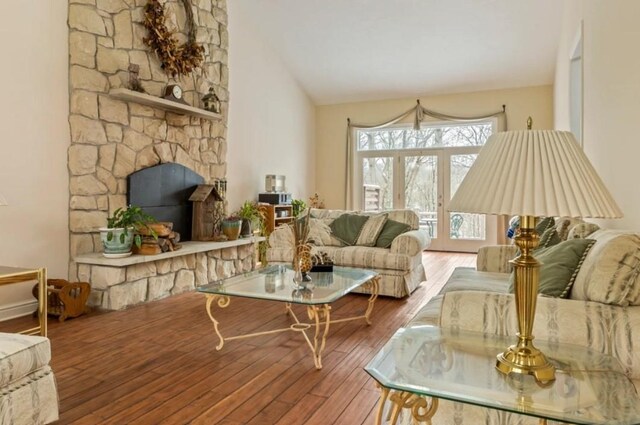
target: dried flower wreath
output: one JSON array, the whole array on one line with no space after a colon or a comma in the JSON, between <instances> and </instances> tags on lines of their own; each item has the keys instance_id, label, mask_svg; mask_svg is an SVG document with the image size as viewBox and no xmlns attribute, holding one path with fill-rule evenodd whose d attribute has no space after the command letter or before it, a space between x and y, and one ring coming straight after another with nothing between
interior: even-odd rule
<instances>
[{"instance_id":1,"label":"dried flower wreath","mask_svg":"<svg viewBox=\"0 0 640 425\"><path fill-rule=\"evenodd\" d=\"M165 72L173 77L177 75L186 75L201 65L204 58L204 48L196 43L196 28L190 0L182 0L186 13L186 28L188 32L188 41L180 46L173 32L168 29L165 23L166 18L164 6L157 0L149 0L145 7L145 19L144 24L148 31L148 37L144 37L144 42L155 51Z\"/></svg>"}]
</instances>

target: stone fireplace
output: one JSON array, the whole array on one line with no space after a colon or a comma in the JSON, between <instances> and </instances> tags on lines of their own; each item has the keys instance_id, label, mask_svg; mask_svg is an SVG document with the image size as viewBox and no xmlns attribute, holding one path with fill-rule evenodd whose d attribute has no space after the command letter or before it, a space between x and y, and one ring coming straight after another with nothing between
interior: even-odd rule
<instances>
[{"instance_id":1,"label":"stone fireplace","mask_svg":"<svg viewBox=\"0 0 640 425\"><path fill-rule=\"evenodd\" d=\"M107 309L116 309L191 289L197 284L202 284L252 267L252 247L248 245L185 249L183 254L159 260L109 262L97 255L102 249L97 229L105 225L108 215L127 204L129 176L159 164L178 164L209 183L226 177L226 129L228 110L227 17L225 0L191 0L197 30L197 41L205 50L204 64L189 75L174 81L163 71L157 58L142 41L147 32L143 25L145 0L69 0L69 65L71 142L68 152L69 185L70 279L88 281L93 285L90 304ZM213 86L222 103L220 116L212 119L176 113L135 101L121 100L114 91L128 88L130 63L138 65L140 80L148 95L159 98L168 83L179 84L189 105L200 107L200 98ZM185 14L181 1L167 0L165 4L168 24L179 30L178 39L184 41Z\"/></svg>"}]
</instances>

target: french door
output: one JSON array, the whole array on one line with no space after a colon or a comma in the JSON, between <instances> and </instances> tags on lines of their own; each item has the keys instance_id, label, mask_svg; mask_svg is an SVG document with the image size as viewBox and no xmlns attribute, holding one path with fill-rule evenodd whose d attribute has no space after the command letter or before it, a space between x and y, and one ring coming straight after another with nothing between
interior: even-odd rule
<instances>
[{"instance_id":1,"label":"french door","mask_svg":"<svg viewBox=\"0 0 640 425\"><path fill-rule=\"evenodd\" d=\"M483 245L496 244L496 220L494 216L448 211L448 204L473 163L482 145L446 146L422 148L386 149L370 149L359 152L359 172L356 178L357 184L361 189L361 208L365 210L384 210L402 208L412 209L419 215L421 227L429 233L432 239L430 250L474 252Z\"/></svg>"}]
</instances>

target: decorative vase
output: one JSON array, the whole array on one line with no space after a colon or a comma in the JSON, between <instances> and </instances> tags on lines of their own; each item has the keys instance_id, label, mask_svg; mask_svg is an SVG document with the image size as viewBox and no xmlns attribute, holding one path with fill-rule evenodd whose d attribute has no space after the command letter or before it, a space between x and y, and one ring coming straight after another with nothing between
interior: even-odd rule
<instances>
[{"instance_id":1,"label":"decorative vase","mask_svg":"<svg viewBox=\"0 0 640 425\"><path fill-rule=\"evenodd\" d=\"M134 229L132 228L127 229L127 234L124 233L125 229L123 228L100 228L100 235L104 250L103 256L108 257L121 257L130 255L134 237Z\"/></svg>"},{"instance_id":2,"label":"decorative vase","mask_svg":"<svg viewBox=\"0 0 640 425\"><path fill-rule=\"evenodd\" d=\"M307 288L312 279L310 275L308 274L312 267L311 254L311 246L307 244L301 244L295 249L292 267L294 271L294 278L293 276L294 287L299 288Z\"/></svg>"},{"instance_id":3,"label":"decorative vase","mask_svg":"<svg viewBox=\"0 0 640 425\"><path fill-rule=\"evenodd\" d=\"M226 219L222 221L222 231L228 240L237 240L241 230L242 223L242 219L234 220L228 220Z\"/></svg>"},{"instance_id":4,"label":"decorative vase","mask_svg":"<svg viewBox=\"0 0 640 425\"><path fill-rule=\"evenodd\" d=\"M243 218L241 228L240 237L244 238L252 236L253 233L251 220Z\"/></svg>"}]
</instances>

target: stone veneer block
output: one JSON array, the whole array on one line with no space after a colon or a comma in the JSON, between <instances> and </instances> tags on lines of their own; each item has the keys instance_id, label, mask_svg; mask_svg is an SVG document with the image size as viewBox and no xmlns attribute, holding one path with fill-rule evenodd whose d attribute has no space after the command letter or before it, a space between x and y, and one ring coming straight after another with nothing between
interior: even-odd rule
<instances>
[{"instance_id":1,"label":"stone veneer block","mask_svg":"<svg viewBox=\"0 0 640 425\"><path fill-rule=\"evenodd\" d=\"M70 146L68 153L68 162L69 170L72 175L81 175L94 173L96 170L96 164L98 160L98 150L97 146L77 144Z\"/></svg>"},{"instance_id":2,"label":"stone veneer block","mask_svg":"<svg viewBox=\"0 0 640 425\"><path fill-rule=\"evenodd\" d=\"M91 232L95 231L106 223L107 217L107 213L103 211L95 211L71 210L69 219L71 232Z\"/></svg>"},{"instance_id":3,"label":"stone veneer block","mask_svg":"<svg viewBox=\"0 0 640 425\"><path fill-rule=\"evenodd\" d=\"M176 274L175 283L171 292L172 295L194 290L195 288L195 279L194 272L190 270L181 270Z\"/></svg>"},{"instance_id":4,"label":"stone veneer block","mask_svg":"<svg viewBox=\"0 0 640 425\"><path fill-rule=\"evenodd\" d=\"M172 263L172 259L164 259L166 260L161 260L154 262L156 263L157 273L160 274L165 274L170 272L171 270Z\"/></svg>"},{"instance_id":5,"label":"stone veneer block","mask_svg":"<svg viewBox=\"0 0 640 425\"><path fill-rule=\"evenodd\" d=\"M174 286L174 282L176 278L176 273L170 273L165 275L157 276L149 278L148 295L147 300L151 301L159 299L164 298L170 295L171 291Z\"/></svg>"},{"instance_id":6,"label":"stone veneer block","mask_svg":"<svg viewBox=\"0 0 640 425\"><path fill-rule=\"evenodd\" d=\"M99 122L80 115L71 115L69 119L72 142L77 143L85 144L102 145L107 143L107 137L103 125Z\"/></svg>"},{"instance_id":7,"label":"stone veneer block","mask_svg":"<svg viewBox=\"0 0 640 425\"><path fill-rule=\"evenodd\" d=\"M111 286L124 282L126 275L125 268L97 266L93 266L91 269L91 278L90 282L93 289L105 289Z\"/></svg>"},{"instance_id":8,"label":"stone veneer block","mask_svg":"<svg viewBox=\"0 0 640 425\"><path fill-rule=\"evenodd\" d=\"M146 278L140 280L110 287L107 293L107 297L103 298L103 307L110 310L121 310L129 306L135 305L146 301L148 280ZM104 301L107 301L107 306L104 305Z\"/></svg>"},{"instance_id":9,"label":"stone veneer block","mask_svg":"<svg viewBox=\"0 0 640 425\"><path fill-rule=\"evenodd\" d=\"M108 190L106 186L92 175L84 175L80 176L74 176L70 178L70 195L99 195L107 193Z\"/></svg>"},{"instance_id":10,"label":"stone veneer block","mask_svg":"<svg viewBox=\"0 0 640 425\"><path fill-rule=\"evenodd\" d=\"M98 111L97 94L95 93L83 90L75 90L70 97L70 110L71 114L79 114L96 120L99 116Z\"/></svg>"},{"instance_id":11,"label":"stone veneer block","mask_svg":"<svg viewBox=\"0 0 640 425\"><path fill-rule=\"evenodd\" d=\"M133 265L127 267L126 278L129 281L133 281L141 279L147 277L155 276L157 272L155 262L150 262L146 263L142 263Z\"/></svg>"},{"instance_id":12,"label":"stone veneer block","mask_svg":"<svg viewBox=\"0 0 640 425\"><path fill-rule=\"evenodd\" d=\"M91 33L103 36L107 34L104 22L97 10L89 6L71 4L69 7L68 19L69 25L72 28Z\"/></svg>"}]
</instances>

